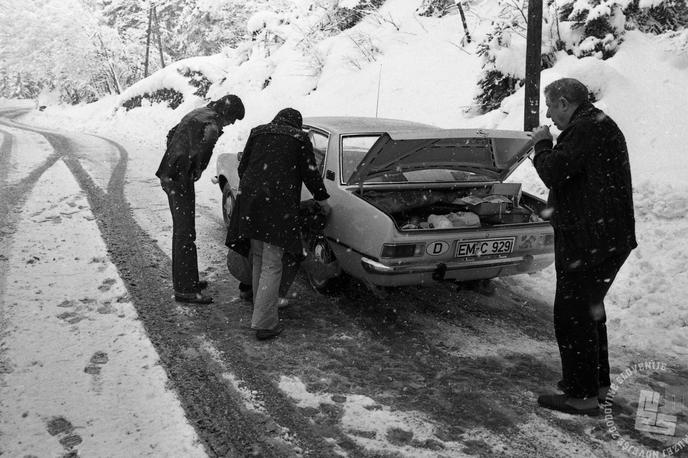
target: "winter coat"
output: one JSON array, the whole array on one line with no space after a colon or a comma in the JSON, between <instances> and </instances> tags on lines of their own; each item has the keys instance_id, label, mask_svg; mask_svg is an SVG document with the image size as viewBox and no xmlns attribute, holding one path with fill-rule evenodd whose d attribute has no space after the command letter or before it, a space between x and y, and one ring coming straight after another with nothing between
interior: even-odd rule
<instances>
[{"instance_id":1,"label":"winter coat","mask_svg":"<svg viewBox=\"0 0 688 458\"><path fill-rule=\"evenodd\" d=\"M624 136L614 121L587 101L576 109L569 124L558 137L556 146L549 140L539 141L535 146L534 165L540 177L549 190L548 206L553 210L551 221L555 234L555 265L559 271L580 270L599 264L614 253L627 253L636 247L635 225L630 167L627 148Z\"/></svg>"},{"instance_id":2,"label":"winter coat","mask_svg":"<svg viewBox=\"0 0 688 458\"><path fill-rule=\"evenodd\" d=\"M185 115L179 123L169 131L167 138L167 148L156 174L164 184L171 182L180 185L189 185L199 178L201 174L207 167L217 140L222 133L223 124L217 112L209 107L203 107L194 110Z\"/></svg>"},{"instance_id":3,"label":"winter coat","mask_svg":"<svg viewBox=\"0 0 688 458\"><path fill-rule=\"evenodd\" d=\"M292 109L286 109L279 112L272 122L252 129L244 150L238 169L240 183L235 210L232 214L226 242L227 246L245 255L248 250L248 240L255 239L284 248L288 253L301 254L299 213L302 183L311 192L316 200L324 200L329 197L317 168L310 139L302 129L301 113Z\"/></svg>"}]
</instances>

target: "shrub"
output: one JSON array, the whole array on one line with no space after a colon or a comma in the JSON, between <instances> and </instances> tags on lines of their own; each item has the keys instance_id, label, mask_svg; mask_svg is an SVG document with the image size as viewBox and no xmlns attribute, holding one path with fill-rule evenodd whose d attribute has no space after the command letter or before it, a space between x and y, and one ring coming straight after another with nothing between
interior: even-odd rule
<instances>
[{"instance_id":1,"label":"shrub","mask_svg":"<svg viewBox=\"0 0 688 458\"><path fill-rule=\"evenodd\" d=\"M416 13L421 16L430 17L442 17L446 15L450 9L456 5L456 2L452 0L423 0L422 4L417 8Z\"/></svg>"},{"instance_id":2,"label":"shrub","mask_svg":"<svg viewBox=\"0 0 688 458\"><path fill-rule=\"evenodd\" d=\"M352 8L346 7L336 7L333 13L333 21L338 29L342 31L351 28L363 19L367 14L380 8L384 4L385 0L361 0L357 5Z\"/></svg>"},{"instance_id":3,"label":"shrub","mask_svg":"<svg viewBox=\"0 0 688 458\"><path fill-rule=\"evenodd\" d=\"M482 113L491 111L499 107L504 99L515 92L523 84L520 79L504 74L498 70L491 69L484 72L478 83L479 92L475 99L475 101Z\"/></svg>"},{"instance_id":4,"label":"shrub","mask_svg":"<svg viewBox=\"0 0 688 458\"><path fill-rule=\"evenodd\" d=\"M180 69L177 71L183 76L189 78L189 84L197 88L193 95L195 95L202 98L206 98L207 93L212 83L202 72L198 71L194 71L187 69L184 70Z\"/></svg>"},{"instance_id":5,"label":"shrub","mask_svg":"<svg viewBox=\"0 0 688 458\"><path fill-rule=\"evenodd\" d=\"M141 106L143 99L149 100L152 103L166 102L169 107L173 109L177 108L184 100L183 94L173 89L167 88L155 90L152 94L146 92L144 94L135 96L123 102L122 105L127 111Z\"/></svg>"},{"instance_id":6,"label":"shrub","mask_svg":"<svg viewBox=\"0 0 688 458\"><path fill-rule=\"evenodd\" d=\"M628 18L628 25L646 33L660 34L665 32L674 31L688 27L688 5L685 0L665 0L657 6L646 8L639 8L639 0L633 0L624 12Z\"/></svg>"},{"instance_id":7,"label":"shrub","mask_svg":"<svg viewBox=\"0 0 688 458\"><path fill-rule=\"evenodd\" d=\"M626 0L567 0L560 8L560 21L565 22L573 22L572 30L580 31L580 37L574 41L566 44L567 51L579 57L596 56L602 59L606 59L614 55L623 38L625 18L623 8L626 4Z\"/></svg>"}]
</instances>

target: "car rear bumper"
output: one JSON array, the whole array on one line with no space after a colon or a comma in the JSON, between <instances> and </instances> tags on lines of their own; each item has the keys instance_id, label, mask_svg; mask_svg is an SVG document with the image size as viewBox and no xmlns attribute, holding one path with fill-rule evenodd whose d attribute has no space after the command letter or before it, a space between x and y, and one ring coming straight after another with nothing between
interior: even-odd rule
<instances>
[{"instance_id":1,"label":"car rear bumper","mask_svg":"<svg viewBox=\"0 0 688 458\"><path fill-rule=\"evenodd\" d=\"M383 286L398 286L428 283L446 280L455 280L460 281L498 277L540 271L554 262L554 253L545 253L498 259L480 260L417 265L419 264L389 265L378 262L365 257L361 257L361 265L365 273L366 280L376 285Z\"/></svg>"}]
</instances>

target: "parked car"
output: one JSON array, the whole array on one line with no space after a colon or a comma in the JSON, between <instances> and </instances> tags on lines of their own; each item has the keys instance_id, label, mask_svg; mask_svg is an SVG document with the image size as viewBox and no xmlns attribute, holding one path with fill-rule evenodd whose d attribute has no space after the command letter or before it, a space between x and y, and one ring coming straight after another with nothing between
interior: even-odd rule
<instances>
[{"instance_id":1,"label":"parked car","mask_svg":"<svg viewBox=\"0 0 688 458\"><path fill-rule=\"evenodd\" d=\"M553 229L542 215L547 203L521 190L520 184L503 182L528 155L532 147L529 136L519 131L471 129L443 129L424 124L390 119L353 117L319 117L304 119L304 128L311 138L317 163L330 197L332 209L323 236L304 239L304 248L313 260L322 264L323 269L308 269L307 276L314 289L323 292L331 291L343 275L352 276L373 287L425 284L449 280L461 281L487 279L541 270L553 262ZM217 161L217 180L223 193L222 208L226 223L229 219L238 187L237 154L221 154ZM304 187L302 196L304 200L312 197Z\"/></svg>"}]
</instances>

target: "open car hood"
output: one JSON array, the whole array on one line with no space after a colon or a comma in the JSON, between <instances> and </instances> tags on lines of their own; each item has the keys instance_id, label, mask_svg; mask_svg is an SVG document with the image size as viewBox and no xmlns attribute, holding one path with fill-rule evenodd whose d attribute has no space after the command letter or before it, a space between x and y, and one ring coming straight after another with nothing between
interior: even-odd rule
<instances>
[{"instance_id":1,"label":"open car hood","mask_svg":"<svg viewBox=\"0 0 688 458\"><path fill-rule=\"evenodd\" d=\"M519 131L476 129L437 129L398 133L384 133L372 146L349 179L348 184L364 183L368 177L385 173L425 169L436 169L440 168L474 170L478 173L484 173L502 181L526 158L533 146L531 139L525 132Z\"/></svg>"}]
</instances>

